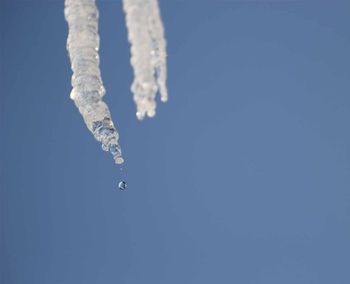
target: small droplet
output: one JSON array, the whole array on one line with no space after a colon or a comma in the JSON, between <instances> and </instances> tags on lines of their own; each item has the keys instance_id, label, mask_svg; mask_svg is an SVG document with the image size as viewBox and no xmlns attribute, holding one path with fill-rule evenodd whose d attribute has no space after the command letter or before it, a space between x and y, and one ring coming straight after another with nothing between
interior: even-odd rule
<instances>
[{"instance_id":1,"label":"small droplet","mask_svg":"<svg viewBox=\"0 0 350 284\"><path fill-rule=\"evenodd\" d=\"M124 159L121 157L116 156L114 157L115 163L119 165L124 163Z\"/></svg>"},{"instance_id":2,"label":"small droplet","mask_svg":"<svg viewBox=\"0 0 350 284\"><path fill-rule=\"evenodd\" d=\"M127 186L127 183L124 181L120 181L118 185L119 189L122 190L126 190Z\"/></svg>"}]
</instances>

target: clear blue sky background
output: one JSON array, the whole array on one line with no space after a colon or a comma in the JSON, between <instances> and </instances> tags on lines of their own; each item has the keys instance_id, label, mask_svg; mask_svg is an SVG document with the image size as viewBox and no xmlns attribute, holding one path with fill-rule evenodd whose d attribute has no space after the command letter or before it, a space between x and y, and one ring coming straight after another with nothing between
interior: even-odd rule
<instances>
[{"instance_id":1,"label":"clear blue sky background","mask_svg":"<svg viewBox=\"0 0 350 284\"><path fill-rule=\"evenodd\" d=\"M86 128L79 113L69 98L71 72L65 47L67 28L63 15L63 1L3 0L1 4L0 158L1 284L137 284L142 283L183 284L350 284L350 1L190 1L162 0L161 7L168 43L169 82L170 102L159 106L157 116L141 123L135 119L135 107L129 90L132 79L126 30L120 1L100 1L101 69L107 92L106 98L121 135L121 142L127 163L124 168L129 188L124 193L116 188L121 174L109 155L103 152Z\"/></svg>"}]
</instances>

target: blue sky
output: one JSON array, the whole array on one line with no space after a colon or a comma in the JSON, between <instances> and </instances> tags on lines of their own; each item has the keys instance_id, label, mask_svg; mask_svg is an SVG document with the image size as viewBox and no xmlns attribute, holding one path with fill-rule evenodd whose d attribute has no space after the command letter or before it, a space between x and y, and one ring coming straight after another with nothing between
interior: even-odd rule
<instances>
[{"instance_id":1,"label":"blue sky","mask_svg":"<svg viewBox=\"0 0 350 284\"><path fill-rule=\"evenodd\" d=\"M105 97L120 132L120 141L126 161L122 175L109 155L104 152L86 128L80 115L69 97L71 71L65 46L67 31L62 1L5 1L1 1L0 190L1 253L0 258L1 281L5 284L185 283L192 284L233 283L248 284L346 284L350 283L350 130L350 84L350 30L349 1L160 1L168 45L168 72L169 103L158 105L156 118L137 122L130 87L132 79L126 30L120 1L97 1L100 10L101 70L107 93ZM122 177L128 181L128 191L118 191L117 184Z\"/></svg>"}]
</instances>

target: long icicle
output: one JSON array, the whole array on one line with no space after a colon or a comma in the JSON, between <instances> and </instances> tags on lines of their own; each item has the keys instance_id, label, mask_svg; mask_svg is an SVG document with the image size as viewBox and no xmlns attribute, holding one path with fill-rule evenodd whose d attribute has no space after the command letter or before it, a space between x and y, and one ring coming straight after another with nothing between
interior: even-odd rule
<instances>
[{"instance_id":1,"label":"long icicle","mask_svg":"<svg viewBox=\"0 0 350 284\"><path fill-rule=\"evenodd\" d=\"M159 90L161 101L166 102L168 98L166 83L167 70L166 69L166 42L164 38L164 29L161 19L157 0L123 0L123 5L126 16L126 21L128 32L128 38L131 44L131 61L134 71L134 80L131 87L137 108L137 118L141 120L146 116L151 117L155 115L156 104L155 97Z\"/></svg>"},{"instance_id":2,"label":"long icicle","mask_svg":"<svg viewBox=\"0 0 350 284\"><path fill-rule=\"evenodd\" d=\"M118 143L119 135L114 125L107 105L102 101L102 97L106 94L101 77L99 66L99 56L98 52L99 48L98 21L98 10L95 4L95 0L65 0L65 17L68 24L69 32L67 42L67 49L69 53L73 73L72 80L72 90L70 96L78 108L88 128L97 140L102 143L103 150L108 151L112 154L114 159L117 164L123 163L120 147Z\"/></svg>"}]
</instances>

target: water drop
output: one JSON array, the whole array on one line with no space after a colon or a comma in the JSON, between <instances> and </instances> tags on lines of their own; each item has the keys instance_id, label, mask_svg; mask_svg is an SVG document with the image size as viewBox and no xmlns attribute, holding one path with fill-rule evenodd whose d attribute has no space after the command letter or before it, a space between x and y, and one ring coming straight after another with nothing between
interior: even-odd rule
<instances>
[{"instance_id":1,"label":"water drop","mask_svg":"<svg viewBox=\"0 0 350 284\"><path fill-rule=\"evenodd\" d=\"M126 190L127 186L127 183L124 181L120 181L118 185L119 189L122 190Z\"/></svg>"}]
</instances>

